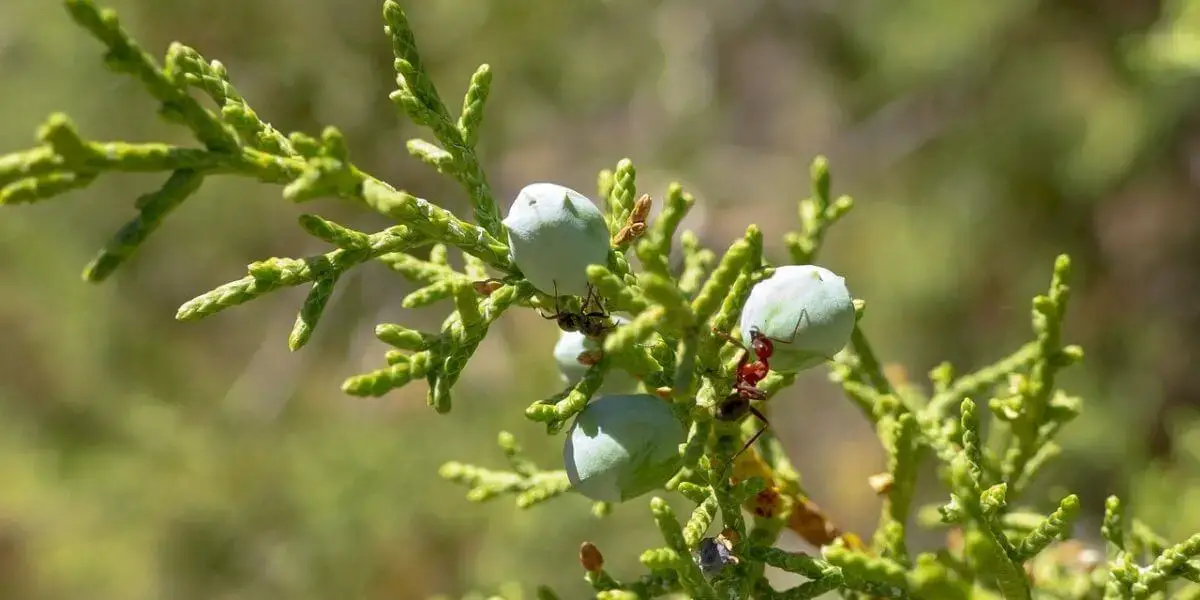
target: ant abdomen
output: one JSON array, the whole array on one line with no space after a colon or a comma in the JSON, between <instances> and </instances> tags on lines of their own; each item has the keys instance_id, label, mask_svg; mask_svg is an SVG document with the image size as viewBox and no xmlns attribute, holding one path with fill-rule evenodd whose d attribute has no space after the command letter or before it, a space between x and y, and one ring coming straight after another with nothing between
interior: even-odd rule
<instances>
[{"instance_id":1,"label":"ant abdomen","mask_svg":"<svg viewBox=\"0 0 1200 600\"><path fill-rule=\"evenodd\" d=\"M723 421L736 421L740 419L748 413L750 408L750 402L739 394L735 392L731 394L722 402L718 406L716 412L716 419Z\"/></svg>"}]
</instances>

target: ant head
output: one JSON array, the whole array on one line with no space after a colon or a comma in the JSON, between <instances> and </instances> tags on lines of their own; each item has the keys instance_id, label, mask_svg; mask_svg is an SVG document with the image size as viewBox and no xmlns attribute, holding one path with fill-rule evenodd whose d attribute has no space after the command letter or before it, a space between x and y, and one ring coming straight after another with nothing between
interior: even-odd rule
<instances>
[{"instance_id":1,"label":"ant head","mask_svg":"<svg viewBox=\"0 0 1200 600\"><path fill-rule=\"evenodd\" d=\"M774 346L772 340L756 327L752 326L750 330L750 345L756 357L761 360L769 359L773 354Z\"/></svg>"},{"instance_id":2,"label":"ant head","mask_svg":"<svg viewBox=\"0 0 1200 600\"><path fill-rule=\"evenodd\" d=\"M754 353L761 361L769 358L773 355L774 345L771 339L762 334L757 329L752 330L751 341L751 347Z\"/></svg>"},{"instance_id":3,"label":"ant head","mask_svg":"<svg viewBox=\"0 0 1200 600\"><path fill-rule=\"evenodd\" d=\"M612 326L606 318L598 316L582 316L579 329L584 335L591 338L599 338L603 337L611 330Z\"/></svg>"},{"instance_id":4,"label":"ant head","mask_svg":"<svg viewBox=\"0 0 1200 600\"><path fill-rule=\"evenodd\" d=\"M557 315L556 320L560 329L566 332L575 332L580 330L584 321L582 315L576 313L562 312Z\"/></svg>"},{"instance_id":5,"label":"ant head","mask_svg":"<svg viewBox=\"0 0 1200 600\"><path fill-rule=\"evenodd\" d=\"M717 408L716 415L717 419L723 421L737 421L750 411L750 402L736 391L734 391L725 398Z\"/></svg>"}]
</instances>

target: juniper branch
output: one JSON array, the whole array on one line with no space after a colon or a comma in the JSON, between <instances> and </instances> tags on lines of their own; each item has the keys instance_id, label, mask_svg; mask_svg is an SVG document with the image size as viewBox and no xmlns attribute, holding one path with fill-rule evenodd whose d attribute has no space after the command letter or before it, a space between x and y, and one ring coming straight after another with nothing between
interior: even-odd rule
<instances>
[{"instance_id":1,"label":"juniper branch","mask_svg":"<svg viewBox=\"0 0 1200 600\"><path fill-rule=\"evenodd\" d=\"M543 471L539 469L526 456L511 433L501 431L498 442L513 471L496 471L453 461L443 464L438 473L444 479L469 486L467 497L471 502L484 502L505 494L515 494L517 508L528 508L551 499L568 491L570 487L566 472L562 470Z\"/></svg>"},{"instance_id":2,"label":"juniper branch","mask_svg":"<svg viewBox=\"0 0 1200 600\"><path fill-rule=\"evenodd\" d=\"M695 597L810 598L835 589L847 597L1025 598L1063 582L1111 597L1145 598L1163 592L1173 578L1200 578L1190 559L1200 553L1200 535L1172 547L1137 521L1127 524L1120 501L1109 499L1102 529L1111 557L1092 589L1086 577L1045 583L1028 579L1023 567L1067 533L1080 504L1069 494L1048 517L1008 506L1055 451L1054 436L1080 412L1081 400L1055 388L1057 371L1082 359L1082 350L1061 343L1070 262L1059 256L1048 293L1033 300L1035 341L994 364L957 378L948 362L931 372L931 398L905 381L890 382L861 325L865 303L859 300L849 350L834 360L832 377L874 425L888 456L888 486L872 552L834 526L805 492L778 439L768 433L736 462L732 480L724 470L737 437L752 432L753 421L724 425L713 418L733 379L733 353L710 329L733 330L752 287L773 273L758 226L753 225L718 258L692 231L680 232L682 270L671 272L671 242L695 199L675 183L667 188L658 218L648 221L649 205L638 193L634 163L626 158L596 180L612 242L606 262L586 269L603 311L628 311L633 321L606 334L601 357L577 384L525 410L553 434L584 410L614 369L627 371L668 402L689 433L678 449L680 468L666 485L695 504L683 526L662 498L651 500L651 511L666 544L641 554L648 573L625 585L596 565L584 568L598 598L650 598L681 590ZM99 10L91 0L64 0L73 19L104 45L106 65L139 81L160 106L161 117L190 130L199 147L86 140L65 115L53 114L39 130L36 148L0 156L0 204L32 203L86 187L106 172L165 173L161 187L136 199L136 213L85 269L85 279L98 282L113 274L208 177L230 175L281 185L284 198L298 202L321 197L347 198L391 218L398 225L370 235L308 213L299 218L303 229L336 249L304 259L272 258L250 264L247 275L183 304L178 319L198 319L284 287L311 284L288 341L293 350L308 342L342 274L365 261L378 260L422 286L403 300L409 308L448 299L454 307L435 334L389 323L376 326L376 337L393 347L381 369L347 379L342 388L351 395L379 395L423 377L429 384L428 401L439 413L450 410L450 392L492 325L506 310L557 301L533 289L511 258L496 202L476 150L493 73L486 63L473 73L459 115L452 116L425 67L407 17L395 0L383 1L384 28L392 43L397 89L389 96L411 120L430 129L435 141L408 140L409 153L456 181L468 192L475 223L363 172L350 160L347 141L332 127L315 136L282 133L260 118L234 86L224 65L176 42L169 46L162 67L129 36L111 10ZM441 476L469 487L468 497L477 502L512 493L523 508L562 494L570 487L565 470L539 470L508 433L498 439L511 469L501 471L453 462L442 465ZM960 549L909 556L906 525L923 449L933 449L950 485L950 502L940 507L938 518L965 531ZM828 232L855 204L848 196L832 198L828 163L819 156L810 166L811 196L799 202L800 229L784 237L788 254L796 264L814 261ZM715 578L691 558L719 514L730 536L733 556ZM985 447L975 398L1008 379L1014 388L987 404L1005 432ZM774 546L785 528L821 547L821 557L786 552ZM763 578L768 565L799 573L810 580L789 590L774 591ZM797 380L794 373L772 374L757 383L767 400ZM448 247L463 251L463 271L449 267ZM428 260L414 258L409 251L432 244ZM609 503L592 505L599 517L611 510ZM642 271L635 272L627 256L635 251ZM566 300L567 310L582 310L580 299ZM543 586L537 597L557 597ZM945 414L959 404L959 418ZM1007 448L1001 462L994 447ZM756 517L748 524L743 507Z\"/></svg>"}]
</instances>

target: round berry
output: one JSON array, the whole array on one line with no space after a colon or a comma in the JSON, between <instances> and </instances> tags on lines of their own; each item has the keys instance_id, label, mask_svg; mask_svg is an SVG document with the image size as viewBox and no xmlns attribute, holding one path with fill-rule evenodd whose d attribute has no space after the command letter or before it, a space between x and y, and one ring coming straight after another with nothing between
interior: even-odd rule
<instances>
[{"instance_id":1,"label":"round berry","mask_svg":"<svg viewBox=\"0 0 1200 600\"><path fill-rule=\"evenodd\" d=\"M591 402L577 417L567 435L564 447L564 461L569 480L576 491L593 500L617 503L631 499L663 486L679 467L679 445L685 441L686 435L683 425L674 415L666 401L648 394L603 395Z\"/></svg>"},{"instance_id":2,"label":"round berry","mask_svg":"<svg viewBox=\"0 0 1200 600\"><path fill-rule=\"evenodd\" d=\"M602 355L603 343L580 332L566 332L562 330L553 352L564 382L570 386L579 382L591 366L590 361L598 360ZM639 382L624 369L609 369L599 393L622 393L635 391ZM629 318L613 315L612 319L618 326L629 323Z\"/></svg>"},{"instance_id":3,"label":"round berry","mask_svg":"<svg viewBox=\"0 0 1200 600\"><path fill-rule=\"evenodd\" d=\"M773 353L768 361L772 371L793 372L811 368L831 358L847 345L855 324L855 311L852 297L842 277L825 268L813 265L789 265L776 268L771 277L758 283L751 291L742 312L740 327L743 338L748 344L755 329L772 341Z\"/></svg>"},{"instance_id":4,"label":"round berry","mask_svg":"<svg viewBox=\"0 0 1200 600\"><path fill-rule=\"evenodd\" d=\"M545 294L567 294L585 297L588 291L586 268L592 264L606 264L610 245L610 235L603 215L593 202L577 191L552 183L534 183L526 186L520 191L503 223L507 231L512 260L534 287Z\"/></svg>"}]
</instances>

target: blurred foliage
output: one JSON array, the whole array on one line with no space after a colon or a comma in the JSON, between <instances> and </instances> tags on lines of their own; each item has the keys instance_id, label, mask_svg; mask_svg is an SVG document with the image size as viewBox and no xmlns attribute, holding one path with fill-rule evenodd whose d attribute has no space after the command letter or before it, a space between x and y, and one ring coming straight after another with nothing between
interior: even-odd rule
<instances>
[{"instance_id":1,"label":"blurred foliage","mask_svg":"<svg viewBox=\"0 0 1200 600\"><path fill-rule=\"evenodd\" d=\"M1200 12L1194 1L838 2L631 0L507 4L441 0L407 6L432 75L456 98L479 61L492 64L495 76L480 152L499 197L511 197L526 181L551 179L584 190L616 156L633 156L646 190L680 179L705 205L685 223L718 249L755 221L772 241L791 225L807 159L821 151L839 166L839 186L863 205L827 242L828 263L872 303L872 335L881 355L906 357L901 367L920 374L948 355L962 371L991 362L1027 338L1027 292L1040 289L1049 257L1070 252L1077 272L1066 336L1088 349L1088 360L1063 382L1088 402L1032 496L1048 511L1064 487L1081 495L1080 531L1096 531L1106 494L1119 493L1134 514L1175 542L1200 527L1197 445L1189 426L1200 394L1200 309L1197 83ZM374 322L438 323L438 310L403 310L398 302L411 288L376 264L347 277L308 348L292 355L284 342L303 293L288 291L197 324L175 322L175 308L198 292L239 276L259 256L306 254L321 247L294 224L300 208L279 200L278 189L234 180L212 180L105 286L81 284L79 270L129 214L130 200L158 183L133 176L112 178L58 201L3 212L0 228L0 598L412 598L497 588L505 581L543 581L564 593L586 586L560 559L586 538L605 548L610 571L635 568L633 551L654 542L641 510L617 510L603 522L587 516L587 502L577 497L525 514L506 504L468 506L457 487L434 477L437 465L451 458L491 456L496 429L512 430L541 462L556 461L560 450L517 410L559 385L550 353L556 329L527 315L499 322L460 383L461 410L442 418L425 408L419 385L381 400L348 399L336 388L345 376L368 368L382 349L370 332ZM413 132L386 98L394 81L376 0L111 0L154 55L177 39L223 61L255 110L284 131L338 126L362 168L466 214L462 192L403 151ZM56 109L69 112L87 137L183 141L185 134L150 117L154 108L135 83L99 69L97 43L77 31L56 1L8 0L0 5L0 152L29 146L35 125ZM870 431L832 387L813 376L776 399L775 428L791 451L810 491L851 531L873 527L878 503L864 481L884 464ZM328 202L321 213L362 229L379 229L383 219ZM555 535L532 537L537 523L556 523Z\"/></svg>"}]
</instances>

